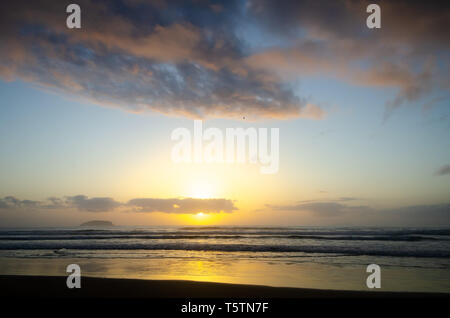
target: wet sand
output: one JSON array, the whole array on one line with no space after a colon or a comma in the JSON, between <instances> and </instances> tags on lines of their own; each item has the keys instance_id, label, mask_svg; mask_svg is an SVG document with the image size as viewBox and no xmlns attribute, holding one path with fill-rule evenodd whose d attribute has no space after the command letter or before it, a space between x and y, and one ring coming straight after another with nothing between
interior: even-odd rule
<instances>
[{"instance_id":1,"label":"wet sand","mask_svg":"<svg viewBox=\"0 0 450 318\"><path fill-rule=\"evenodd\" d=\"M345 291L278 287L236 284L231 284L174 280L153 280L121 279L82 277L80 289L68 289L66 285L66 276L12 276L0 276L0 297L13 298L122 298L130 299L135 298L141 299L146 298L425 298L441 297L450 298L450 294L442 293L419 293L397 292L363 291Z\"/></svg>"}]
</instances>

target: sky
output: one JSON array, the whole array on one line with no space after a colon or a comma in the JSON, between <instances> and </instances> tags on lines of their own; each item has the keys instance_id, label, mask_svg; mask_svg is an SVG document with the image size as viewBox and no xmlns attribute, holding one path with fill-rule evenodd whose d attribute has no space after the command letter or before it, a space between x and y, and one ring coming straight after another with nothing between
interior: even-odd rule
<instances>
[{"instance_id":1,"label":"sky","mask_svg":"<svg viewBox=\"0 0 450 318\"><path fill-rule=\"evenodd\" d=\"M0 227L42 226L73 226L89 220L109 220L118 225L187 225L450 226L450 96L449 61L450 37L446 31L450 8L436 2L406 1L370 1L381 5L381 29L367 29L367 1L156 1L122 0L118 1L78 1L81 11L81 29L67 29L66 1L18 1L0 4ZM261 174L258 165L247 163L239 164L173 163L171 132L178 127L193 129L194 119L201 119L205 128L280 128L279 171L274 174Z\"/></svg>"}]
</instances>

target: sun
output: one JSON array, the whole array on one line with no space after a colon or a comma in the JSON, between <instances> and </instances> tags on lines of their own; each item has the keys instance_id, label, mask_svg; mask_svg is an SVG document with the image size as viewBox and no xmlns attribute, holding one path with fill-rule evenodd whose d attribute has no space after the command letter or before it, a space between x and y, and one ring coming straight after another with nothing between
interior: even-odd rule
<instances>
[{"instance_id":1,"label":"sun","mask_svg":"<svg viewBox=\"0 0 450 318\"><path fill-rule=\"evenodd\" d=\"M206 213L202 212L199 212L193 215L194 218L193 221L197 224L205 224L205 222L209 223L210 219L210 215Z\"/></svg>"}]
</instances>

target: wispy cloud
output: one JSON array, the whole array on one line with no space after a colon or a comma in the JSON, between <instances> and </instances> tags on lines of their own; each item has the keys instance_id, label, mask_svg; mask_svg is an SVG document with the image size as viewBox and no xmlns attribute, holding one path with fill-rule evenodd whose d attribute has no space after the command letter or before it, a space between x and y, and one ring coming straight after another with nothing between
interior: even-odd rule
<instances>
[{"instance_id":1,"label":"wispy cloud","mask_svg":"<svg viewBox=\"0 0 450 318\"><path fill-rule=\"evenodd\" d=\"M4 209L11 208L32 208L39 207L41 203L39 201L29 200L22 200L18 199L13 196L7 196L2 199L0 199L0 208Z\"/></svg>"},{"instance_id":2,"label":"wispy cloud","mask_svg":"<svg viewBox=\"0 0 450 318\"><path fill-rule=\"evenodd\" d=\"M9 210L16 210L20 209L31 210L56 210L75 209L88 212L109 212L117 210L136 212L156 212L182 214L195 214L200 212L207 213L231 213L238 209L234 204L232 200L220 198L210 198L206 199L194 198L136 198L123 203L117 201L109 197L94 197L90 198L84 195L77 195L75 196L69 196L62 198L51 197L46 200L42 201L20 200L12 196L8 196L0 199L0 209Z\"/></svg>"},{"instance_id":3,"label":"wispy cloud","mask_svg":"<svg viewBox=\"0 0 450 318\"><path fill-rule=\"evenodd\" d=\"M383 29L369 33L365 26L365 1L228 1L218 4L214 1L114 1L77 1L82 9L82 29L67 29L64 22L66 3L56 1L17 1L0 4L1 40L3 44L0 49L0 75L5 79L20 79L86 98L98 103L117 106L133 112L152 111L181 116L242 118L242 115L267 118L288 118L299 117L317 119L324 118L325 111L293 89L291 79L312 75L326 75L357 85L395 88L398 92L398 96L387 104L387 114L400 105L428 96L435 86L446 85L447 68L435 66L442 52L448 52L450 41L445 33L449 11L425 2L395 1L382 1L383 13ZM250 23L266 38L276 37L279 43L258 48L251 44L251 35L243 35L243 26Z\"/></svg>"},{"instance_id":4,"label":"wispy cloud","mask_svg":"<svg viewBox=\"0 0 450 318\"><path fill-rule=\"evenodd\" d=\"M358 225L378 225L417 226L422 225L445 226L450 225L450 203L429 205L418 205L406 206L395 208L383 208L385 209L376 208L366 205L351 205L342 201L312 201L289 205L267 205L266 209L273 212L292 212L313 217L313 221L319 222L322 218L332 219L334 223Z\"/></svg>"},{"instance_id":5,"label":"wispy cloud","mask_svg":"<svg viewBox=\"0 0 450 318\"><path fill-rule=\"evenodd\" d=\"M120 3L127 10L118 11L110 2L96 1L79 1L82 11L82 30L68 30L60 16L65 10L63 3L45 1L27 2L17 1L1 9L2 25L8 25L3 29L1 38L6 48L0 51L0 74L5 78L19 78L51 87L61 91L85 97L100 103L116 105L134 112L149 110L167 114L194 117L230 117L242 118L242 114L255 117L285 118L294 117L321 118L324 112L307 104L307 100L296 95L288 84L269 72L252 68L243 62L245 44L235 34L234 19L240 19L240 1L228 1L221 6L221 11L214 6L193 1L149 2L133 5L128 2ZM6 12L16 12L9 16Z\"/></svg>"},{"instance_id":6,"label":"wispy cloud","mask_svg":"<svg viewBox=\"0 0 450 318\"><path fill-rule=\"evenodd\" d=\"M104 212L111 211L120 206L121 204L113 199L108 197L103 197L89 198L84 195L79 195L75 196L67 197L66 202L69 206L73 206L80 210L92 212Z\"/></svg>"},{"instance_id":7,"label":"wispy cloud","mask_svg":"<svg viewBox=\"0 0 450 318\"><path fill-rule=\"evenodd\" d=\"M367 206L352 206L337 202L338 201L305 201L297 204L291 205L269 205L267 206L269 209L281 211L298 211L309 212L313 213L318 216L325 217L337 217L343 214L354 211L362 212L372 210Z\"/></svg>"},{"instance_id":8,"label":"wispy cloud","mask_svg":"<svg viewBox=\"0 0 450 318\"><path fill-rule=\"evenodd\" d=\"M450 15L450 9L441 7L437 3L413 1L378 1L382 9L382 29L369 31L365 26L366 8L370 1L316 1L312 0L294 1L264 1L250 1L252 14L258 18L254 18L267 32L286 39L285 47L275 46L246 58L249 64L257 68L264 68L285 76L299 76L317 75L331 77L356 85L393 88L397 90L397 96L386 104L386 118L396 107L425 98L436 88L449 89L447 77L448 64L441 60L446 66L439 69L435 64L443 52L449 52L450 40L443 30Z\"/></svg>"},{"instance_id":9,"label":"wispy cloud","mask_svg":"<svg viewBox=\"0 0 450 318\"><path fill-rule=\"evenodd\" d=\"M208 213L216 213L221 212L230 213L237 209L232 200L224 199L209 199L187 198L156 199L152 198L141 198L128 201L127 206L131 207L138 212L162 212L169 213L190 214L194 214L199 212Z\"/></svg>"},{"instance_id":10,"label":"wispy cloud","mask_svg":"<svg viewBox=\"0 0 450 318\"><path fill-rule=\"evenodd\" d=\"M450 174L450 164L445 164L447 165L444 165L438 169L436 170L434 174L437 176L442 176Z\"/></svg>"}]
</instances>

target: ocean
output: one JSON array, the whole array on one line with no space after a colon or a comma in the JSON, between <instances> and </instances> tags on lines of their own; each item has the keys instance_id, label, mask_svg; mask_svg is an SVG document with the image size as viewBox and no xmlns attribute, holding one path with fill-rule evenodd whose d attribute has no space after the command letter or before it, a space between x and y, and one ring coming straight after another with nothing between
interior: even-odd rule
<instances>
[{"instance_id":1,"label":"ocean","mask_svg":"<svg viewBox=\"0 0 450 318\"><path fill-rule=\"evenodd\" d=\"M312 227L132 227L86 228L4 229L0 230L0 275L10 274L43 275L66 275L65 266L74 263L81 265L83 274L90 276L155 279L181 279L280 286L333 289L368 290L364 280L369 275L365 270L368 264L378 264L382 270L382 290L407 291L433 291L450 292L450 228L346 228Z\"/></svg>"}]
</instances>

